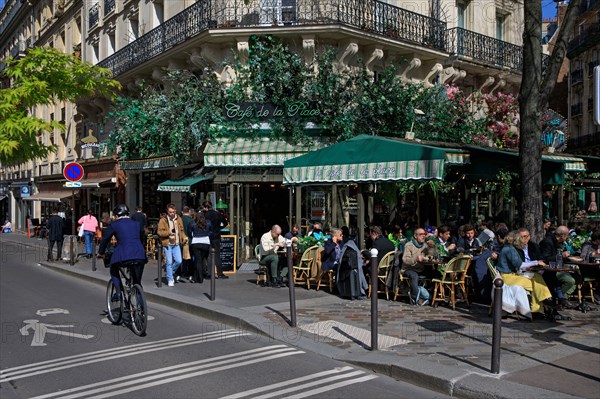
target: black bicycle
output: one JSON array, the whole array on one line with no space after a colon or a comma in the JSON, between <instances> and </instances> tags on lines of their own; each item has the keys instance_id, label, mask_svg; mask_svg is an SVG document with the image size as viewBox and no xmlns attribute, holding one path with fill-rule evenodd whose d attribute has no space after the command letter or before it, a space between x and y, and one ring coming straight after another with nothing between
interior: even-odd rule
<instances>
[{"instance_id":1,"label":"black bicycle","mask_svg":"<svg viewBox=\"0 0 600 399\"><path fill-rule=\"evenodd\" d=\"M119 287L116 287L111 279L108 281L106 294L107 312L108 320L117 325L125 322L137 336L141 336L145 335L147 324L147 307L143 288L138 284L132 284L131 273L131 263L125 262L119 269L119 273L121 277L121 283Z\"/></svg>"}]
</instances>

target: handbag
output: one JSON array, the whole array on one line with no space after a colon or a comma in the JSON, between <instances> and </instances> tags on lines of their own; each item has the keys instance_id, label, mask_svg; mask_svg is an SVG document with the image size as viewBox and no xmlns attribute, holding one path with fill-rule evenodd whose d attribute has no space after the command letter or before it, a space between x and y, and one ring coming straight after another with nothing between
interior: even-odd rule
<instances>
[{"instance_id":1,"label":"handbag","mask_svg":"<svg viewBox=\"0 0 600 399\"><path fill-rule=\"evenodd\" d=\"M79 229L78 234L79 237L83 237L84 233L84 227L82 224Z\"/></svg>"},{"instance_id":2,"label":"handbag","mask_svg":"<svg viewBox=\"0 0 600 399\"><path fill-rule=\"evenodd\" d=\"M190 250L188 245L183 245L182 254L182 258L185 260L190 260L191 258Z\"/></svg>"}]
</instances>

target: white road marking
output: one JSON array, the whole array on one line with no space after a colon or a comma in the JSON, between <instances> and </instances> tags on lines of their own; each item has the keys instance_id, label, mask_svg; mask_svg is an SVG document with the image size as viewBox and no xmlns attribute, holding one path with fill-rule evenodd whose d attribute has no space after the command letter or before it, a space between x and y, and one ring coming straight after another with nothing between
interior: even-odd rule
<instances>
[{"instance_id":1,"label":"white road marking","mask_svg":"<svg viewBox=\"0 0 600 399\"><path fill-rule=\"evenodd\" d=\"M36 319L23 320L24 325L19 331L24 336L29 336L29 330L33 330L34 334L30 346L44 346L48 345L44 341L47 333L66 336L74 338L86 339L90 339L94 337L93 335L87 335L75 333L71 331L57 330L55 328L72 328L76 326L72 324L56 325L40 322Z\"/></svg>"},{"instance_id":2,"label":"white road marking","mask_svg":"<svg viewBox=\"0 0 600 399\"><path fill-rule=\"evenodd\" d=\"M43 399L55 397L60 397L64 399L72 399L90 396L99 399L141 390L155 386L162 385L207 374L257 363L288 356L306 353L283 345L274 345L269 347L263 347L251 350L193 362L171 366L112 379L36 397L31 399Z\"/></svg>"},{"instance_id":3,"label":"white road marking","mask_svg":"<svg viewBox=\"0 0 600 399\"><path fill-rule=\"evenodd\" d=\"M37 309L36 314L40 316L46 316L50 314L67 314L71 313L68 310L60 308L50 308L48 309L44 309L38 310Z\"/></svg>"},{"instance_id":4,"label":"white road marking","mask_svg":"<svg viewBox=\"0 0 600 399\"><path fill-rule=\"evenodd\" d=\"M223 330L204 334L200 334L187 337L172 338L152 343L134 345L127 347L119 348L115 348L53 360L42 362L36 364L21 366L0 371L0 383L21 378L24 378L80 366L124 357L197 344L242 336L251 335L249 333L238 330Z\"/></svg>"},{"instance_id":5,"label":"white road marking","mask_svg":"<svg viewBox=\"0 0 600 399\"><path fill-rule=\"evenodd\" d=\"M340 382L323 387L304 392L291 396L287 397L287 399L299 399L323 393L324 392L340 388L344 386L367 381L378 377L374 375L368 375L362 377L351 380Z\"/></svg>"}]
</instances>

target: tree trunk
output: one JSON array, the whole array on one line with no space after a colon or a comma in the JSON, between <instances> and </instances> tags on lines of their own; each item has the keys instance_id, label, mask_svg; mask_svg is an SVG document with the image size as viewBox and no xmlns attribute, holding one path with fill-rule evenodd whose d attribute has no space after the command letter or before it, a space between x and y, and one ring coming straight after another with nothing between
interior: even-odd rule
<instances>
[{"instance_id":1,"label":"tree trunk","mask_svg":"<svg viewBox=\"0 0 600 399\"><path fill-rule=\"evenodd\" d=\"M569 4L557 38L553 52L547 66L542 70L541 24L542 20L542 9L540 0L524 0L524 11L523 56L522 80L519 94L520 116L520 141L519 146L520 154L519 158L521 191L519 220L523 226L529 229L532 239L538 243L543 237L542 177L541 173L542 159L542 148L540 140L542 129L540 121L542 113L546 110L550 94L554 87L560 68L565 56L568 36L573 27L578 13L580 0L572 0Z\"/></svg>"}]
</instances>

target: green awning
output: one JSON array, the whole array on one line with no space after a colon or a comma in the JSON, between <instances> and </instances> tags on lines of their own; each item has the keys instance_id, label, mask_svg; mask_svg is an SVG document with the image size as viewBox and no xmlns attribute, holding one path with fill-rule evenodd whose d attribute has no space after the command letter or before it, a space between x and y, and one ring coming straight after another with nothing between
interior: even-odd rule
<instances>
[{"instance_id":1,"label":"green awning","mask_svg":"<svg viewBox=\"0 0 600 399\"><path fill-rule=\"evenodd\" d=\"M207 144L204 151L204 167L250 167L283 166L284 161L299 156L319 147L313 146L293 145L283 141L264 138L254 140L239 138L233 141L224 138Z\"/></svg>"},{"instance_id":2,"label":"green awning","mask_svg":"<svg viewBox=\"0 0 600 399\"><path fill-rule=\"evenodd\" d=\"M586 171L586 165L584 159L577 157L564 155L560 155L542 154L542 160L545 161L555 162L564 164L564 170L567 172L582 172Z\"/></svg>"},{"instance_id":3,"label":"green awning","mask_svg":"<svg viewBox=\"0 0 600 399\"><path fill-rule=\"evenodd\" d=\"M442 148L446 153L446 165L463 165L470 164L470 154L468 151L460 149Z\"/></svg>"},{"instance_id":4,"label":"green awning","mask_svg":"<svg viewBox=\"0 0 600 399\"><path fill-rule=\"evenodd\" d=\"M137 170L156 169L160 168L173 167L175 164L175 160L173 156L165 156L161 157L143 159L123 160L119 161L119 168L123 170Z\"/></svg>"},{"instance_id":5,"label":"green awning","mask_svg":"<svg viewBox=\"0 0 600 399\"><path fill-rule=\"evenodd\" d=\"M157 190L157 191L170 192L191 192L191 186L192 186L202 181L209 180L213 178L213 176L191 176L187 175L187 177L183 176L181 178L173 180L168 180L159 184Z\"/></svg>"},{"instance_id":6,"label":"green awning","mask_svg":"<svg viewBox=\"0 0 600 399\"><path fill-rule=\"evenodd\" d=\"M446 153L443 149L377 136L360 135L349 140L285 161L283 173L284 183L291 185L313 183L346 183L396 181L403 180L444 179L444 164L447 158Z\"/></svg>"}]
</instances>

